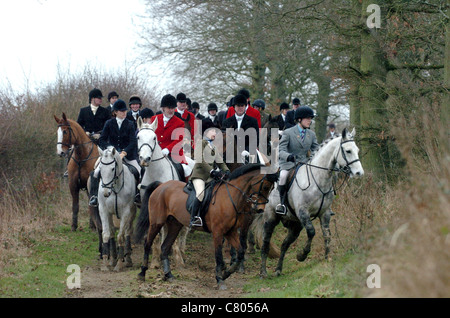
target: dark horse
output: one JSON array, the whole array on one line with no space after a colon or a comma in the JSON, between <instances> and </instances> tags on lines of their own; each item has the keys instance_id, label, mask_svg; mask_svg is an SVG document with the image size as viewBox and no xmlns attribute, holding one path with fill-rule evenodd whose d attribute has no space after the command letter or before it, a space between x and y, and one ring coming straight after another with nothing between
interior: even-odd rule
<instances>
[{"instance_id":1,"label":"dark horse","mask_svg":"<svg viewBox=\"0 0 450 318\"><path fill-rule=\"evenodd\" d=\"M278 178L278 174L260 174L260 164L249 164L236 169L231 175L229 180L222 180L213 188L213 196L205 220L208 231L212 233L215 248L216 270L216 280L220 289L225 289L224 280L234 272L244 260L244 256L247 245L246 240L248 230L254 215L258 207L267 203L267 196ZM148 204L142 207L141 215L148 214L149 229L145 243L144 260L138 278L144 281L148 263L149 254L154 239L164 225L168 226L168 232L166 238L161 247L161 257L165 279L173 279L168 256L172 245L183 225L188 227L190 220L190 215L186 209L187 194L183 190L185 183L173 180L162 184L158 182L152 183L144 195L143 202L148 199ZM238 252L237 261L231 265L229 269L225 268L222 250L225 237ZM136 235L140 232L144 235L146 226L140 223L144 219L140 217L136 229ZM202 227L198 230L206 231ZM140 230L143 225L144 229Z\"/></svg>"},{"instance_id":2,"label":"dark horse","mask_svg":"<svg viewBox=\"0 0 450 318\"><path fill-rule=\"evenodd\" d=\"M83 189L87 189L88 180L90 173L94 168L95 163L99 156L98 148L95 144L86 134L80 125L75 121L67 118L64 112L62 118L54 117L58 125L57 136L57 153L59 156L69 158L67 166L68 172L69 187L72 198L72 231L76 231L78 224L79 200L79 191ZM99 236L99 251L101 255L101 237L102 229L98 208L89 207L89 213L97 229Z\"/></svg>"}]
</instances>

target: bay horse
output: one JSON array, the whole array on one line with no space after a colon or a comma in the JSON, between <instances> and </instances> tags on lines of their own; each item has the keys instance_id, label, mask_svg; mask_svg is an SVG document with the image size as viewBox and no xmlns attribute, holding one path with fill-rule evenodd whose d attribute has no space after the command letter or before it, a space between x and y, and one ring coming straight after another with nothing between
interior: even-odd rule
<instances>
[{"instance_id":1,"label":"bay horse","mask_svg":"<svg viewBox=\"0 0 450 318\"><path fill-rule=\"evenodd\" d=\"M267 203L267 196L278 178L278 174L260 174L261 164L251 164L240 167L231 173L229 180L222 180L214 186L212 199L207 213L204 218L207 230L212 233L215 250L216 269L215 267L216 279L219 289L226 289L224 282L239 266L243 261L247 245L246 241L248 228L258 207ZM145 197L149 197L147 210L144 206L140 213L147 211L150 225L145 243L143 263L138 278L145 281L145 274L148 268L148 257L154 239L164 225L168 226L168 233L162 245L162 252L161 257L165 279L171 280L174 278L171 271L168 255L172 245L182 227L189 225L190 215L186 208L187 195L183 190L185 183L178 181L169 181L163 184L157 183L152 183L145 193ZM237 261L231 265L229 269L225 268L222 251L224 238L238 251ZM197 230L206 231L203 227Z\"/></svg>"},{"instance_id":2,"label":"bay horse","mask_svg":"<svg viewBox=\"0 0 450 318\"><path fill-rule=\"evenodd\" d=\"M115 270L119 271L123 268L125 260L127 268L132 266L131 253L131 241L132 225L136 212L136 207L134 203L136 183L134 175L122 161L118 151L113 146L109 146L104 150L100 150L101 159L97 168L101 176L101 181L99 185L99 194L98 198L99 204L99 212L103 228L102 234L103 250L103 262L102 271L108 271L107 260L111 250L110 265L116 265ZM119 232L117 236L117 242L119 254L116 260L115 228L113 220L113 214L120 220Z\"/></svg>"},{"instance_id":3,"label":"bay horse","mask_svg":"<svg viewBox=\"0 0 450 318\"><path fill-rule=\"evenodd\" d=\"M67 118L66 114L62 112L62 118L54 117L58 125L57 134L57 154L61 157L65 157L69 159L67 164L69 189L72 197L72 223L71 227L72 231L76 231L78 226L79 198L79 194L80 190L87 190L87 196L89 199L89 194L87 188L89 175L94 168L95 163L99 156L98 147L86 134L82 127L75 121ZM99 236L99 250L101 258L101 234L102 228L98 210L99 209L88 206L89 214L97 229Z\"/></svg>"},{"instance_id":4,"label":"bay horse","mask_svg":"<svg viewBox=\"0 0 450 318\"><path fill-rule=\"evenodd\" d=\"M144 123L140 117L137 119L137 126L139 131L137 135L138 149L138 154L141 166L146 168L141 181L140 190L141 198L144 198L146 188L152 183L156 181L163 183L170 180L181 180L171 160L162 154L162 150L158 143L155 131L158 124L156 117L152 124ZM173 250L174 258L177 266L184 266L183 254L185 249L186 241L189 230L186 226L181 231ZM155 268L159 267L159 260L161 252L160 245L155 244L153 248L153 255L151 267ZM161 242L165 237L166 229L164 227L161 232ZM136 243L140 240L136 237L143 234L135 233L134 240ZM148 221L147 214L142 222ZM190 164L192 170L194 164L192 161ZM145 228L141 227L140 230L148 230Z\"/></svg>"},{"instance_id":5,"label":"bay horse","mask_svg":"<svg viewBox=\"0 0 450 318\"><path fill-rule=\"evenodd\" d=\"M331 214L330 206L334 198L335 189L333 183L333 172L343 172L350 177L363 175L364 171L358 155L359 150L354 140L355 128L350 134L345 128L341 136L322 144L309 161L300 166L296 171L290 182L290 187L287 194L288 211L286 215L276 214L275 209L280 200L279 192L276 187L271 193L264 212L263 237L263 244L261 250L261 268L260 273L261 277L267 277L266 262L270 240L274 230L280 221L288 230L288 234L282 244L281 251L276 270L276 276L281 275L284 257L289 247L297 238L304 227L307 232L308 240L302 251L297 254L297 261L304 261L310 251L312 239L316 233L311 219L319 218L323 233L325 245L325 258L328 257L331 236L329 225Z\"/></svg>"}]
</instances>

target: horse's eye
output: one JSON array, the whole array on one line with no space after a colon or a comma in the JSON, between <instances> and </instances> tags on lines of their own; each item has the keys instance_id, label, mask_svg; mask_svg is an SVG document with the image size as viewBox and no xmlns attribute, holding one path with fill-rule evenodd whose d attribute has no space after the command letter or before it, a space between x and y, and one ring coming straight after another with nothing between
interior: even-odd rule
<instances>
[{"instance_id":1,"label":"horse's eye","mask_svg":"<svg viewBox=\"0 0 450 318\"><path fill-rule=\"evenodd\" d=\"M137 136L136 139L139 140L139 136Z\"/></svg>"},{"instance_id":2,"label":"horse's eye","mask_svg":"<svg viewBox=\"0 0 450 318\"><path fill-rule=\"evenodd\" d=\"M67 134L67 131L63 130L63 134Z\"/></svg>"},{"instance_id":3,"label":"horse's eye","mask_svg":"<svg viewBox=\"0 0 450 318\"><path fill-rule=\"evenodd\" d=\"M153 136L153 140L156 140L156 135L154 138Z\"/></svg>"},{"instance_id":4,"label":"horse's eye","mask_svg":"<svg viewBox=\"0 0 450 318\"><path fill-rule=\"evenodd\" d=\"M347 150L346 153L351 154L352 151L351 150Z\"/></svg>"}]
</instances>

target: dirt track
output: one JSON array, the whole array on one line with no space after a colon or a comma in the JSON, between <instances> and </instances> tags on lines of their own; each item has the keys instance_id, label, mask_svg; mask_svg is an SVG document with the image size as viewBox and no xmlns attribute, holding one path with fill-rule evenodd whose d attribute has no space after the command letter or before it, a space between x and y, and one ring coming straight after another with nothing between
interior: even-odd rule
<instances>
[{"instance_id":1,"label":"dirt track","mask_svg":"<svg viewBox=\"0 0 450 318\"><path fill-rule=\"evenodd\" d=\"M217 288L214 271L215 263L211 235L199 232L189 233L187 240L185 262L184 268L173 268L172 272L176 279L171 282L163 281L162 269L148 269L146 277L146 281L142 283L137 280L137 275L140 271L140 266L143 254L143 245L133 246L133 267L120 272L104 272L100 271L101 260L93 261L92 266L81 269L81 289L67 291L67 297L76 298L112 298L116 297L127 298L143 297L148 298L197 298L201 297L216 298L229 298L246 297L242 288L248 277L257 275L256 266L252 258L257 258L257 254L250 255L246 267L246 273L236 273L226 280L227 290L221 292ZM229 255L224 254L225 259L229 264Z\"/></svg>"}]
</instances>

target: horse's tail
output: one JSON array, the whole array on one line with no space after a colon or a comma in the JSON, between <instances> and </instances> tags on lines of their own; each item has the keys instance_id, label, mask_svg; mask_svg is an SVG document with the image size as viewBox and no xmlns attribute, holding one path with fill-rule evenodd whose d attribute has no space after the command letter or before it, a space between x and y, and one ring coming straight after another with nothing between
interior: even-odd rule
<instances>
[{"instance_id":1,"label":"horse's tail","mask_svg":"<svg viewBox=\"0 0 450 318\"><path fill-rule=\"evenodd\" d=\"M263 243L263 238L264 222L263 213L260 213L255 216L250 228L250 231L252 231L254 235L256 242L257 246L262 247ZM278 246L277 246L271 241L270 243L268 257L272 259L276 259L279 258L280 254L280 250Z\"/></svg>"},{"instance_id":2,"label":"horse's tail","mask_svg":"<svg viewBox=\"0 0 450 318\"><path fill-rule=\"evenodd\" d=\"M139 216L136 223L134 232L134 236L133 240L135 244L140 243L142 239L146 234L148 230L149 226L149 217L148 204L150 196L153 192L162 182L156 181L148 186L145 191L143 198L141 198L141 207Z\"/></svg>"}]
</instances>

